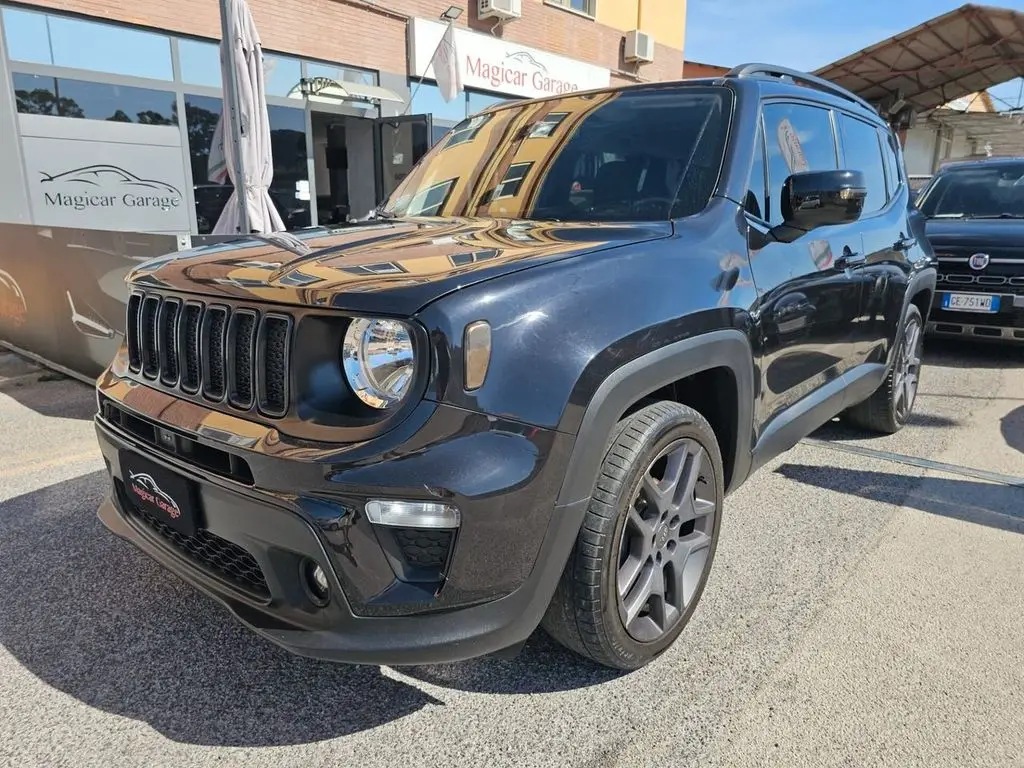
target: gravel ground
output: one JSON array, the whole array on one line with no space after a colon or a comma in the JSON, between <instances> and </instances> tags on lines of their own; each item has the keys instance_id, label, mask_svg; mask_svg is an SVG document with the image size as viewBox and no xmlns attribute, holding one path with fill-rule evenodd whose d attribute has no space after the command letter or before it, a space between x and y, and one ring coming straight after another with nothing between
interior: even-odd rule
<instances>
[{"instance_id":1,"label":"gravel ground","mask_svg":"<svg viewBox=\"0 0 1024 768\"><path fill-rule=\"evenodd\" d=\"M237 626L225 612L104 530L94 515L107 485L90 420L95 406L91 389L0 352L0 533L0 765L27 766L451 766L760 766L1024 766L1024 488L847 450L865 448L1024 478L1024 355L1017 351L931 344L915 421L896 436L866 440L831 424L813 436L829 444L802 444L766 467L729 500L714 572L698 613L673 649L650 667L626 676L588 666L538 633L518 658L416 668L343 667L293 657Z\"/></svg>"}]
</instances>

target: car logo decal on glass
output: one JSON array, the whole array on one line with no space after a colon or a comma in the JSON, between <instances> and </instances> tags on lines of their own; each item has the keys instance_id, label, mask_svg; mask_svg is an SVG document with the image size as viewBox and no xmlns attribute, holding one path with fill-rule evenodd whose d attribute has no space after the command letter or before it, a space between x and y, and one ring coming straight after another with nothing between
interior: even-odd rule
<instances>
[{"instance_id":1,"label":"car logo decal on glass","mask_svg":"<svg viewBox=\"0 0 1024 768\"><path fill-rule=\"evenodd\" d=\"M975 253L969 257L969 266L975 270L981 270L988 266L991 257L985 253Z\"/></svg>"},{"instance_id":2,"label":"car logo decal on glass","mask_svg":"<svg viewBox=\"0 0 1024 768\"><path fill-rule=\"evenodd\" d=\"M163 511L170 517L176 520L180 515L180 509L176 501L168 494L161 490L154 479L149 474L141 473L130 473L130 479L129 486L132 492L141 499L156 506Z\"/></svg>"}]
</instances>

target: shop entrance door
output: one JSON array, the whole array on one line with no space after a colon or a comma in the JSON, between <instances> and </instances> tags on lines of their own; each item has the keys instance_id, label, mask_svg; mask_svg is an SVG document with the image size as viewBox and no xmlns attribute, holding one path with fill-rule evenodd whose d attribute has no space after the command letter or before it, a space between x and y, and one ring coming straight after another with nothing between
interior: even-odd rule
<instances>
[{"instance_id":1,"label":"shop entrance door","mask_svg":"<svg viewBox=\"0 0 1024 768\"><path fill-rule=\"evenodd\" d=\"M429 150L432 144L432 120L430 114L419 114L375 119L376 129L374 133L377 170L377 204L387 199L404 178L409 174L414 166Z\"/></svg>"}]
</instances>

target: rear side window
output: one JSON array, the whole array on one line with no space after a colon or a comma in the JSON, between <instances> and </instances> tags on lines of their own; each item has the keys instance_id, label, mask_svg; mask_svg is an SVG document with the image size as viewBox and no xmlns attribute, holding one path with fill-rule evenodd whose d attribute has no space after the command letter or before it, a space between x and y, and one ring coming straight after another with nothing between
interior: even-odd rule
<instances>
[{"instance_id":1,"label":"rear side window","mask_svg":"<svg viewBox=\"0 0 1024 768\"><path fill-rule=\"evenodd\" d=\"M764 155L765 151L763 129L759 121L750 177L744 203L745 210L752 215L766 221L768 217L766 190L766 171Z\"/></svg>"},{"instance_id":2,"label":"rear side window","mask_svg":"<svg viewBox=\"0 0 1024 768\"><path fill-rule=\"evenodd\" d=\"M883 159L886 167L887 187L890 199L894 196L904 181L900 166L895 137L890 131L878 130L882 141Z\"/></svg>"},{"instance_id":3,"label":"rear side window","mask_svg":"<svg viewBox=\"0 0 1024 768\"><path fill-rule=\"evenodd\" d=\"M768 164L769 188L768 213L767 220L773 227L782 224L781 192L786 179L791 175L799 172L837 169L835 138L829 110L804 104L772 103L765 105L763 112Z\"/></svg>"},{"instance_id":4,"label":"rear side window","mask_svg":"<svg viewBox=\"0 0 1024 768\"><path fill-rule=\"evenodd\" d=\"M847 169L861 171L864 175L867 191L863 211L865 215L883 209L887 202L886 178L878 132L874 126L845 114L839 113L839 121L843 142L845 161L844 165Z\"/></svg>"}]
</instances>

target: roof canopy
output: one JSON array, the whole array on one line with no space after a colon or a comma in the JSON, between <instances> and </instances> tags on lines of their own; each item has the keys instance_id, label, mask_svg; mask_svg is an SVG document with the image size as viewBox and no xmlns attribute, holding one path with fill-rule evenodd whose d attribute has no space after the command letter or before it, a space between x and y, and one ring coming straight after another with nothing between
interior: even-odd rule
<instances>
[{"instance_id":1,"label":"roof canopy","mask_svg":"<svg viewBox=\"0 0 1024 768\"><path fill-rule=\"evenodd\" d=\"M975 93L1024 75L1024 13L1000 8L967 4L815 71L814 74L834 82L872 102L887 107L901 97L918 112L932 110L955 99Z\"/></svg>"},{"instance_id":2,"label":"roof canopy","mask_svg":"<svg viewBox=\"0 0 1024 768\"><path fill-rule=\"evenodd\" d=\"M963 130L969 141L976 143L978 154L984 151L984 145L988 143L992 156L1003 156L1024 157L1024 116L1018 114L980 113L959 113L946 110L939 110L931 114L929 121L955 129Z\"/></svg>"}]
</instances>

